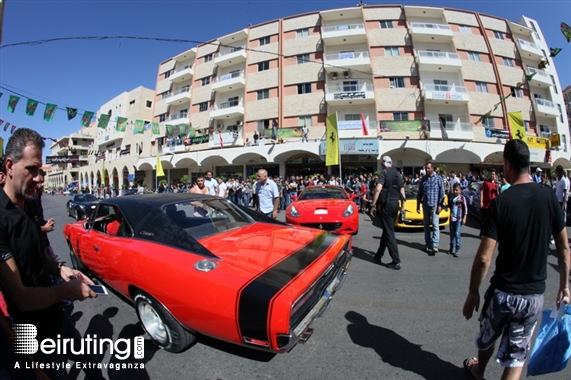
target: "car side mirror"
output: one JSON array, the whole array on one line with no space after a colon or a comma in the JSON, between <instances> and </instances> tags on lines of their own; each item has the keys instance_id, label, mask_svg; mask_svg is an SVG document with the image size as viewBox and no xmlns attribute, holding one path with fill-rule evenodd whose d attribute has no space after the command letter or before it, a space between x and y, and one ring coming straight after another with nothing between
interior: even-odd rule
<instances>
[{"instance_id":1,"label":"car side mirror","mask_svg":"<svg viewBox=\"0 0 571 380\"><path fill-rule=\"evenodd\" d=\"M89 221L87 220L83 223L83 227L87 230L89 230Z\"/></svg>"},{"instance_id":2,"label":"car side mirror","mask_svg":"<svg viewBox=\"0 0 571 380\"><path fill-rule=\"evenodd\" d=\"M297 195L291 195L292 202L293 201L297 201Z\"/></svg>"}]
</instances>

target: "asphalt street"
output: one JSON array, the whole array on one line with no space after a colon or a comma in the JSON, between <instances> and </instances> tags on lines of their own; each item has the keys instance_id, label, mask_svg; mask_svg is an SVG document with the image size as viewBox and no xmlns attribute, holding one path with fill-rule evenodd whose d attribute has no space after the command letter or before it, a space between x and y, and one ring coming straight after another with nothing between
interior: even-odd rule
<instances>
[{"instance_id":1,"label":"asphalt street","mask_svg":"<svg viewBox=\"0 0 571 380\"><path fill-rule=\"evenodd\" d=\"M144 359L135 361L145 365L144 370L110 369L103 373L109 379L305 379L427 379L434 380L467 378L462 365L463 360L476 354L473 341L478 329L477 315L468 321L462 316L462 308L467 292L472 261L479 242L477 221L470 218L462 233L462 252L460 257L455 258L442 252L449 248L449 227L441 232L440 252L432 258L420 250L424 244L423 231L398 231L397 236L403 267L399 272L374 264L373 257L379 244L381 229L373 225L370 216L362 214L359 233L354 239L354 256L344 287L335 294L333 301L324 315L313 324L315 331L307 343L295 346L289 354L271 355L199 336L198 343L185 352L176 355L158 349L145 337ZM113 338L135 336L143 333L133 308L119 298L111 295L76 303L72 316L81 334L94 333ZM45 217L56 219L56 230L48 235L55 252L69 263L69 256L62 232L62 226L73 221L66 213L65 204L69 197L46 195L43 200ZM545 309L552 306L558 287L557 259L551 255L548 262L548 282L545 297ZM486 379L500 379L502 368L493 361L488 368ZM541 376L542 379L571 379L570 367L562 372ZM103 363L118 362L107 353L98 359ZM74 369L72 375L82 379L85 375ZM279 218L285 220L284 212L280 211ZM387 253L383 261L390 261Z\"/></svg>"}]
</instances>

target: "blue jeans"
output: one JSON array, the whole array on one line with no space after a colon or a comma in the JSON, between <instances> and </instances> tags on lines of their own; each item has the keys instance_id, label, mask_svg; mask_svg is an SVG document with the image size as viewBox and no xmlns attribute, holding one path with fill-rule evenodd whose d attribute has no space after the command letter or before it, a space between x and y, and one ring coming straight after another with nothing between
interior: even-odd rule
<instances>
[{"instance_id":1,"label":"blue jeans","mask_svg":"<svg viewBox=\"0 0 571 380\"><path fill-rule=\"evenodd\" d=\"M437 211L437 206L431 206L423 204L424 229L425 237L425 243L428 248L438 248L439 246L440 231L439 226L439 214Z\"/></svg>"},{"instance_id":2,"label":"blue jeans","mask_svg":"<svg viewBox=\"0 0 571 380\"><path fill-rule=\"evenodd\" d=\"M454 250L458 253L461 249L461 238L462 220L459 220L455 221L450 221L450 251Z\"/></svg>"}]
</instances>

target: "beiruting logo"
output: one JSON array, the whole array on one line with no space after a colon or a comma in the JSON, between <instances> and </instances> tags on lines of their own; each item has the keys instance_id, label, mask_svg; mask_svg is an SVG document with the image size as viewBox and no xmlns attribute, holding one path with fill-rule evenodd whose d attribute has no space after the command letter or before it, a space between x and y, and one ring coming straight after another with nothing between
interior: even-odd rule
<instances>
[{"instance_id":1,"label":"beiruting logo","mask_svg":"<svg viewBox=\"0 0 571 380\"><path fill-rule=\"evenodd\" d=\"M144 359L144 338L140 336L135 337L131 340L122 338L114 341L107 338L97 338L96 333L92 336L88 334L86 337L79 339L62 338L58 333L56 339L45 339L40 342L36 339L37 335L37 329L35 325L31 324L13 324L13 349L15 353L35 355L38 351L46 355L53 354L96 355L105 353L109 346L109 355L113 355L119 360L124 360L128 358L133 354L134 359Z\"/></svg>"}]
</instances>

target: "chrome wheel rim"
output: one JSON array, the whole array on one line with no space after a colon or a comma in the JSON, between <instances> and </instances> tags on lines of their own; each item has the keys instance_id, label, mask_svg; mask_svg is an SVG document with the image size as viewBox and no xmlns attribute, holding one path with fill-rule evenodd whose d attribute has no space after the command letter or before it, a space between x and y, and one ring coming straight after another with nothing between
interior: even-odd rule
<instances>
[{"instance_id":1,"label":"chrome wheel rim","mask_svg":"<svg viewBox=\"0 0 571 380\"><path fill-rule=\"evenodd\" d=\"M156 341L162 344L166 344L168 341L168 334L167 329L165 325L160 317L153 307L146 302L144 301L139 304L138 309L140 318L148 334Z\"/></svg>"}]
</instances>

